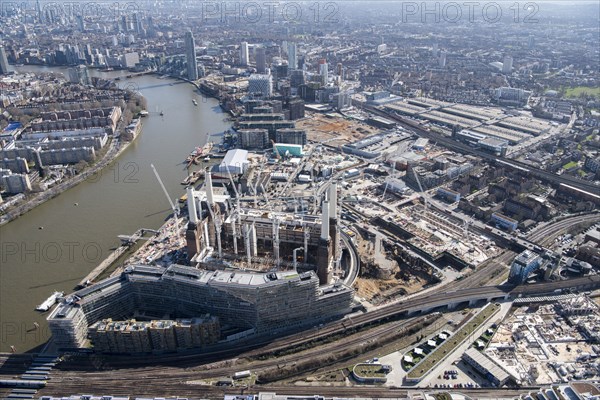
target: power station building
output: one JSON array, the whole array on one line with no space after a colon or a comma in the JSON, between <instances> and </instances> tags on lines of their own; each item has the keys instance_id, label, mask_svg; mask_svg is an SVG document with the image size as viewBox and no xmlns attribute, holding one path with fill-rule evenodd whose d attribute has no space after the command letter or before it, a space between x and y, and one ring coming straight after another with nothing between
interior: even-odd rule
<instances>
[{"instance_id":1,"label":"power station building","mask_svg":"<svg viewBox=\"0 0 600 400\"><path fill-rule=\"evenodd\" d=\"M229 195L213 193L212 175L207 171L204 190L187 189L188 224L185 233L190 266L172 264L167 267L143 265L129 265L120 276L111 277L67 296L47 318L56 345L61 348L79 348L86 345L90 338L97 341L99 351L120 352L171 351L195 346L194 341L177 338L178 319L217 317L220 327L232 332L234 337L283 331L310 326L317 322L339 317L352 310L354 291L340 282L333 283L333 269L339 264L342 253L337 214L337 183L332 183L323 202L321 215L307 215L240 207ZM106 325L105 319L126 320L139 315L155 324L139 322ZM179 328L181 338L194 336L194 327ZM213 336L201 343L207 344L216 342ZM242 268L231 268L237 262ZM137 338L120 336L131 334ZM302 254L301 263L297 252Z\"/></svg>"},{"instance_id":2,"label":"power station building","mask_svg":"<svg viewBox=\"0 0 600 400\"><path fill-rule=\"evenodd\" d=\"M245 207L235 204L226 196L218 196L213 193L211 173L206 173L205 191L197 191L191 188L187 188L187 202L189 221L186 235L188 255L192 264L204 268L214 268L224 258L245 262L247 268L270 262L274 263L276 267L287 264L301 270L315 270L321 284L330 284L332 280L332 271L341 256L337 212L337 183L332 183L329 188L328 195L323 203L321 216L298 214ZM302 249L303 262L298 266L296 253Z\"/></svg>"}]
</instances>

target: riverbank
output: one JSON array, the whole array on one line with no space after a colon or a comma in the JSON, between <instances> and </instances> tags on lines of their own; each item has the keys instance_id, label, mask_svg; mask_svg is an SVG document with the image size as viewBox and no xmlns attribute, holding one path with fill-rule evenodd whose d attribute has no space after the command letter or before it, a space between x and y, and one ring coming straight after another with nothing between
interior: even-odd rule
<instances>
[{"instance_id":1,"label":"riverbank","mask_svg":"<svg viewBox=\"0 0 600 400\"><path fill-rule=\"evenodd\" d=\"M31 199L24 199L25 203L17 206L13 209L0 217L0 227L6 224L21 216L47 201L56 197L87 179L87 178L96 174L118 158L140 134L142 130L142 126L137 129L137 134L134 135L132 141L122 142L118 136L114 136L110 141L109 148L101 159L78 175L71 178L45 191L38 193ZM119 121L118 132L122 121ZM144 125L141 121L140 125Z\"/></svg>"}]
</instances>

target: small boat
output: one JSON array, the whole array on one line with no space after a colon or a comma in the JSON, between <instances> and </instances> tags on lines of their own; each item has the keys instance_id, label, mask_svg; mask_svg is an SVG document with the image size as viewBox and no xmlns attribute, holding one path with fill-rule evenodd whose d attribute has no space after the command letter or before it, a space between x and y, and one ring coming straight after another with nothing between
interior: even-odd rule
<instances>
[{"instance_id":1,"label":"small boat","mask_svg":"<svg viewBox=\"0 0 600 400\"><path fill-rule=\"evenodd\" d=\"M36 307L36 310L39 311L43 312L47 311L59 300L64 296L64 292L60 292L56 291L41 304Z\"/></svg>"},{"instance_id":2,"label":"small boat","mask_svg":"<svg viewBox=\"0 0 600 400\"><path fill-rule=\"evenodd\" d=\"M149 112L145 110L143 110L139 112L139 116L142 117L147 117L149 114Z\"/></svg>"},{"instance_id":3,"label":"small boat","mask_svg":"<svg viewBox=\"0 0 600 400\"><path fill-rule=\"evenodd\" d=\"M78 206L78 205L77 201L75 204L74 202L74 206Z\"/></svg>"},{"instance_id":4,"label":"small boat","mask_svg":"<svg viewBox=\"0 0 600 400\"><path fill-rule=\"evenodd\" d=\"M43 230L45 228L43 226L39 226L38 228L39 230Z\"/></svg>"},{"instance_id":5,"label":"small boat","mask_svg":"<svg viewBox=\"0 0 600 400\"><path fill-rule=\"evenodd\" d=\"M196 106L198 106L198 104L196 100L194 99L192 99L193 104Z\"/></svg>"},{"instance_id":6,"label":"small boat","mask_svg":"<svg viewBox=\"0 0 600 400\"><path fill-rule=\"evenodd\" d=\"M195 171L191 173L180 183L183 185L189 186L197 182L202 176L202 171ZM187 199L187 194L186 197Z\"/></svg>"}]
</instances>

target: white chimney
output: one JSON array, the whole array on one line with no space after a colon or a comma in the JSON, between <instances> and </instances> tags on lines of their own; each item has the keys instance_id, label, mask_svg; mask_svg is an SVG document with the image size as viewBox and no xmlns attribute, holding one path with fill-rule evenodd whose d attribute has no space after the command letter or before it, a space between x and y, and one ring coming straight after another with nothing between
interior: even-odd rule
<instances>
[{"instance_id":1,"label":"white chimney","mask_svg":"<svg viewBox=\"0 0 600 400\"><path fill-rule=\"evenodd\" d=\"M337 218L337 182L333 182L330 186L329 191L329 217L335 219Z\"/></svg>"},{"instance_id":2,"label":"white chimney","mask_svg":"<svg viewBox=\"0 0 600 400\"><path fill-rule=\"evenodd\" d=\"M213 191L212 178L211 173L207 171L206 174L206 192L207 200L208 204L212 206L214 203Z\"/></svg>"},{"instance_id":3,"label":"white chimney","mask_svg":"<svg viewBox=\"0 0 600 400\"><path fill-rule=\"evenodd\" d=\"M326 240L330 239L329 238L329 204L328 200L323 202L322 211L322 216L321 235L321 239Z\"/></svg>"},{"instance_id":4,"label":"white chimney","mask_svg":"<svg viewBox=\"0 0 600 400\"><path fill-rule=\"evenodd\" d=\"M198 219L196 206L196 202L193 188L189 185L186 190L187 194L187 204L188 208L189 220L191 223L196 224L198 223Z\"/></svg>"}]
</instances>

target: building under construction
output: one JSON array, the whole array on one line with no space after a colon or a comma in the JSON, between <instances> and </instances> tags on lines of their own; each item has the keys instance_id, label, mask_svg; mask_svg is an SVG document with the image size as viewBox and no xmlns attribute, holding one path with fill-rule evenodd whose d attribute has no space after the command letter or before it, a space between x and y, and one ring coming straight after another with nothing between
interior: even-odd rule
<instances>
[{"instance_id":1,"label":"building under construction","mask_svg":"<svg viewBox=\"0 0 600 400\"><path fill-rule=\"evenodd\" d=\"M186 189L189 220L185 235L190 266L172 264L166 268L156 265L130 265L122 273L80 290L65 298L48 318L54 341L60 348L75 348L84 346L97 330L97 325L90 331L90 326L107 319L128 319L140 314L149 319L160 319L162 324L176 324L176 318L188 319L208 314L217 318L221 326L233 335L221 335L221 340L256 334L260 335L312 326L316 322L340 317L351 310L354 291L340 281L333 283L333 269L340 264L341 253L337 211L337 183L331 184L322 204L321 216L271 211L240 207L239 197L233 200L228 194L217 194L213 191L212 176L207 172L204 190ZM164 344L160 337L157 345L121 346L99 346L100 351L122 352L122 346L127 352L166 351L193 346L193 342ZM120 337L129 333L125 328L109 334L118 336L115 340L127 340ZM298 263L300 250L303 258Z\"/></svg>"},{"instance_id":2,"label":"building under construction","mask_svg":"<svg viewBox=\"0 0 600 400\"><path fill-rule=\"evenodd\" d=\"M149 319L174 320L180 318L194 318L208 314L218 318L220 325L243 336L251 334L265 334L310 326L317 322L337 317L351 310L353 291L343 284L319 286L319 280L313 271L299 274L292 271L283 272L253 273L241 271L211 271L173 264L166 269L158 266L134 265L127 267L120 276L108 278L65 297L49 316L48 320L54 343L60 348L78 348L86 345L89 334L94 332L96 327L90 331L89 327L105 319L128 319L137 314ZM168 351L187 346L174 344L169 346L153 346L152 350ZM118 347L112 351L120 351ZM107 350L101 346L101 351Z\"/></svg>"},{"instance_id":3,"label":"building under construction","mask_svg":"<svg viewBox=\"0 0 600 400\"><path fill-rule=\"evenodd\" d=\"M189 221L186 233L188 255L192 266L209 269L220 269L232 262L240 263L245 269L266 270L280 270L293 268L300 272L315 270L321 285L331 284L333 269L338 265L341 254L337 212L337 182L331 184L322 203L320 216L243 207L227 195L214 195L211 174L207 172L204 190L197 191L191 188L187 188L187 201Z\"/></svg>"}]
</instances>

